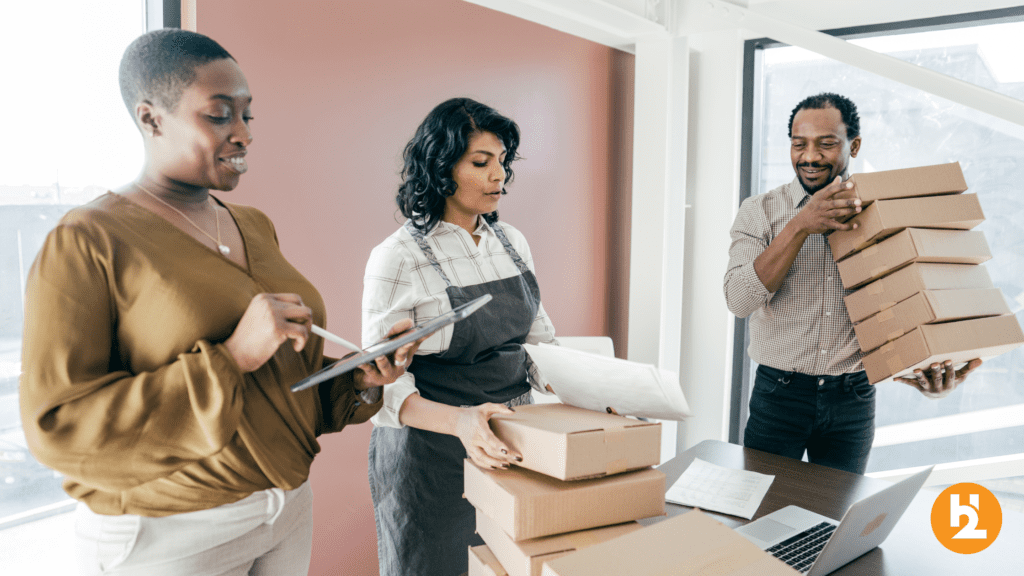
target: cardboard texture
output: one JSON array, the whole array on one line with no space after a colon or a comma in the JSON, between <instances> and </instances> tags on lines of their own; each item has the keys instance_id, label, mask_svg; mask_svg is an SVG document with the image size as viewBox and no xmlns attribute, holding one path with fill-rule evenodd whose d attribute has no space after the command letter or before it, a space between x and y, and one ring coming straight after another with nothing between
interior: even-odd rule
<instances>
[{"instance_id":1,"label":"cardboard texture","mask_svg":"<svg viewBox=\"0 0 1024 576\"><path fill-rule=\"evenodd\" d=\"M850 178L856 185L851 197L860 198L864 207L877 200L953 194L962 193L968 189L959 161L952 163L875 172L854 174Z\"/></svg>"},{"instance_id":2,"label":"cardboard texture","mask_svg":"<svg viewBox=\"0 0 1024 576\"><path fill-rule=\"evenodd\" d=\"M592 411L563 404L538 404L516 407L515 414L492 416L490 425L497 437L524 456L519 466L562 480L571 480L603 476L658 465L660 460L661 425L616 415Z\"/></svg>"},{"instance_id":3,"label":"cardboard texture","mask_svg":"<svg viewBox=\"0 0 1024 576\"><path fill-rule=\"evenodd\" d=\"M552 560L641 529L641 525L636 522L615 525L515 542L492 520L477 509L477 532L510 576L540 576L544 562Z\"/></svg>"},{"instance_id":4,"label":"cardboard texture","mask_svg":"<svg viewBox=\"0 0 1024 576\"><path fill-rule=\"evenodd\" d=\"M993 317L919 326L910 332L864 356L863 362L869 381L873 384L891 377L906 375L915 369L925 367L933 363L951 360L956 366L975 358L987 359L1015 349L1024 343L1024 332L1014 315Z\"/></svg>"},{"instance_id":5,"label":"cardboard texture","mask_svg":"<svg viewBox=\"0 0 1024 576\"><path fill-rule=\"evenodd\" d=\"M487 545L482 545L469 548L469 565L468 576L508 576L508 572L504 569Z\"/></svg>"},{"instance_id":6,"label":"cardboard texture","mask_svg":"<svg viewBox=\"0 0 1024 576\"><path fill-rule=\"evenodd\" d=\"M828 238L834 260L838 261L906 228L928 228L970 230L985 220L977 194L959 194L953 195L875 201L848 222L858 224L858 228L847 231L834 231Z\"/></svg>"},{"instance_id":7,"label":"cardboard texture","mask_svg":"<svg viewBox=\"0 0 1024 576\"><path fill-rule=\"evenodd\" d=\"M979 264L992 258L991 251L983 233L978 231L923 229L908 228L878 243L853 254L841 261L837 265L844 287L854 289L886 275L912 262Z\"/></svg>"},{"instance_id":8,"label":"cardboard texture","mask_svg":"<svg viewBox=\"0 0 1024 576\"><path fill-rule=\"evenodd\" d=\"M545 563L542 576L760 576L792 576L800 574L730 529L696 509L643 529Z\"/></svg>"},{"instance_id":9,"label":"cardboard texture","mask_svg":"<svg viewBox=\"0 0 1024 576\"><path fill-rule=\"evenodd\" d=\"M465 496L470 503L500 526L514 541L518 541L621 523L664 514L665 474L653 469L646 469L593 479L570 481L561 481L536 472L520 468L504 470L483 470L467 459L465 463Z\"/></svg>"},{"instance_id":10,"label":"cardboard texture","mask_svg":"<svg viewBox=\"0 0 1024 576\"><path fill-rule=\"evenodd\" d=\"M855 324L881 311L889 308L923 290L980 289L993 288L993 284L987 270L984 265L914 263L870 283L843 298L851 319Z\"/></svg>"},{"instance_id":11,"label":"cardboard texture","mask_svg":"<svg viewBox=\"0 0 1024 576\"><path fill-rule=\"evenodd\" d=\"M935 323L1011 314L1000 288L988 289L960 290L928 290L920 292L901 302L866 319L854 327L862 351L869 352L921 325Z\"/></svg>"}]
</instances>

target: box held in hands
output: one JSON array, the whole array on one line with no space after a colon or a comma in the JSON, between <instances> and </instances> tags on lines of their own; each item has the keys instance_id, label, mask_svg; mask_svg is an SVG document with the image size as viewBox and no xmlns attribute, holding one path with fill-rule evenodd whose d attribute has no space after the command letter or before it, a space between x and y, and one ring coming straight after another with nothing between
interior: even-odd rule
<instances>
[{"instance_id":1,"label":"box held in hands","mask_svg":"<svg viewBox=\"0 0 1024 576\"><path fill-rule=\"evenodd\" d=\"M923 290L982 289L994 287L985 265L915 263L872 282L844 297L844 301L851 320L855 323L859 322L906 299Z\"/></svg>"},{"instance_id":2,"label":"box held in hands","mask_svg":"<svg viewBox=\"0 0 1024 576\"><path fill-rule=\"evenodd\" d=\"M993 317L919 326L910 332L864 356L863 363L869 381L873 384L891 377L907 375L915 369L927 367L934 363L951 360L955 367L975 358L987 359L1010 351L1024 344L1024 333L1015 315Z\"/></svg>"},{"instance_id":3,"label":"box held in hands","mask_svg":"<svg viewBox=\"0 0 1024 576\"><path fill-rule=\"evenodd\" d=\"M959 194L953 195L875 201L847 222L857 224L858 228L846 231L838 230L830 234L828 238L833 257L837 262L846 257L906 228L927 228L969 230L984 221L984 215L976 194Z\"/></svg>"},{"instance_id":4,"label":"box held in hands","mask_svg":"<svg viewBox=\"0 0 1024 576\"><path fill-rule=\"evenodd\" d=\"M489 422L496 436L524 457L519 466L562 480L571 480L616 474L624 471L640 469L660 464L661 424L633 419L561 404L538 404L516 407L514 414L495 415Z\"/></svg>"},{"instance_id":5,"label":"box held in hands","mask_svg":"<svg viewBox=\"0 0 1024 576\"><path fill-rule=\"evenodd\" d=\"M1011 312L1000 288L986 289L954 290L924 290L903 301L864 320L854 327L862 351L869 352L907 333L920 325L1010 314Z\"/></svg>"},{"instance_id":6,"label":"box held in hands","mask_svg":"<svg viewBox=\"0 0 1024 576\"><path fill-rule=\"evenodd\" d=\"M966 191L968 187L958 161L944 164L855 174L850 177L850 181L856 184L852 194L842 193L843 197L858 198L862 200L862 208L877 200L956 194Z\"/></svg>"},{"instance_id":7,"label":"box held in hands","mask_svg":"<svg viewBox=\"0 0 1024 576\"><path fill-rule=\"evenodd\" d=\"M837 265L844 287L854 289L886 275L913 262L980 264L992 258L991 251L983 233L979 231L926 229L908 228L841 261Z\"/></svg>"}]
</instances>

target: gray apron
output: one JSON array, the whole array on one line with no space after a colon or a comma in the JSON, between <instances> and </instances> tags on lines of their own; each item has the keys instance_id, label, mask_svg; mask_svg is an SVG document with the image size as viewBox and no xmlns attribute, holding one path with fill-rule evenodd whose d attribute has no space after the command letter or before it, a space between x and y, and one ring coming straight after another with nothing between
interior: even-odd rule
<instances>
[{"instance_id":1,"label":"gray apron","mask_svg":"<svg viewBox=\"0 0 1024 576\"><path fill-rule=\"evenodd\" d=\"M369 448L369 481L374 505L381 576L459 576L468 570L468 547L484 543L475 533L475 510L463 497L463 462L468 454L458 437L407 427L374 427ZM439 354L414 356L408 370L415 375L417 389L423 398L452 406L473 406L491 402L512 406L530 403L530 386L527 380L527 356L523 345L537 314L541 297L536 279L509 242L499 224L490 225L521 273L517 276L465 287L453 285L440 267L423 234L407 223L407 228L431 264L447 284L446 292L453 309L488 292L494 299L467 318L455 324L449 349Z\"/></svg>"}]
</instances>

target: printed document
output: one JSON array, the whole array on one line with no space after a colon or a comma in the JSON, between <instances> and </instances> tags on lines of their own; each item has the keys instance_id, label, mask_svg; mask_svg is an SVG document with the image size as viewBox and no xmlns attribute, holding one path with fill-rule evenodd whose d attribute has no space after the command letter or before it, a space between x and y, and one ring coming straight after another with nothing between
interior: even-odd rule
<instances>
[{"instance_id":1,"label":"printed document","mask_svg":"<svg viewBox=\"0 0 1024 576\"><path fill-rule=\"evenodd\" d=\"M742 470L729 469L695 458L692 463L666 493L666 501L687 506L695 507L750 519L756 512L774 479L774 475L768 475Z\"/></svg>"}]
</instances>

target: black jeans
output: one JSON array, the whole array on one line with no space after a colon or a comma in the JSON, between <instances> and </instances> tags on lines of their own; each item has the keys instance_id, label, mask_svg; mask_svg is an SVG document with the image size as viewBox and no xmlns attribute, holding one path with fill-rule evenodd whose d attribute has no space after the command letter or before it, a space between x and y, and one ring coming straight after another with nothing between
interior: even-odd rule
<instances>
[{"instance_id":1,"label":"black jeans","mask_svg":"<svg viewBox=\"0 0 1024 576\"><path fill-rule=\"evenodd\" d=\"M864 372L835 376L814 376L779 370L762 365L757 368L754 388L749 405L749 416L744 435L744 446L801 460L806 450L810 462L859 474L865 472L874 435L875 389L868 381Z\"/></svg>"}]
</instances>

